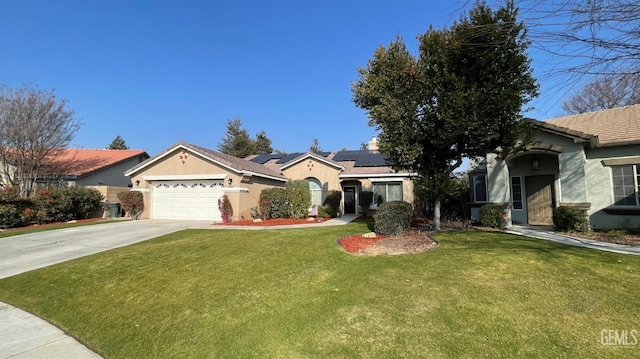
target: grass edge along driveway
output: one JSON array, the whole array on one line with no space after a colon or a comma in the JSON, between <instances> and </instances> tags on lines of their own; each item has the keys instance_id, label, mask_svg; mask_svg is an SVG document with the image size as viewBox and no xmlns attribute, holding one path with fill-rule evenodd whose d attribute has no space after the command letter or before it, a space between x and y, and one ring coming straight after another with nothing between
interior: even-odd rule
<instances>
[{"instance_id":1,"label":"grass edge along driveway","mask_svg":"<svg viewBox=\"0 0 640 359\"><path fill-rule=\"evenodd\" d=\"M437 249L422 254L372 257L351 255L341 250L335 242L342 235L368 232L367 223L352 223L345 226L264 231L210 230L186 230L140 243L0 280L0 299L47 319L107 358L204 357L242 358L251 357L310 358L333 357L427 357L431 358L476 357L627 357L640 354L640 345L603 346L603 330L640 330L640 307L637 296L640 291L640 258L572 247L495 232L439 232L435 237L441 242Z\"/></svg>"}]
</instances>

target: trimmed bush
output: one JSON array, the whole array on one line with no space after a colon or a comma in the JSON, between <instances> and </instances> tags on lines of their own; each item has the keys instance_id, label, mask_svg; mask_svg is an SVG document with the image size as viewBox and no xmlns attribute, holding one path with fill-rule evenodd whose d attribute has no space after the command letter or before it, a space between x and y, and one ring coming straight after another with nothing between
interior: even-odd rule
<instances>
[{"instance_id":1,"label":"trimmed bush","mask_svg":"<svg viewBox=\"0 0 640 359\"><path fill-rule=\"evenodd\" d=\"M494 228L504 228L506 224L504 220L503 221L504 208L502 205L494 204L484 204L480 209L479 220L482 226Z\"/></svg>"},{"instance_id":2,"label":"trimmed bush","mask_svg":"<svg viewBox=\"0 0 640 359\"><path fill-rule=\"evenodd\" d=\"M340 211L340 205L342 198L342 192L337 190L331 190L327 192L323 208L331 218L335 218Z\"/></svg>"},{"instance_id":3,"label":"trimmed bush","mask_svg":"<svg viewBox=\"0 0 640 359\"><path fill-rule=\"evenodd\" d=\"M38 207L38 213L37 217L39 222L64 222L72 220L88 218L101 208L101 204L103 197L101 193L96 190L70 186L72 187L62 187L38 192L35 197L35 202Z\"/></svg>"},{"instance_id":4,"label":"trimmed bush","mask_svg":"<svg viewBox=\"0 0 640 359\"><path fill-rule=\"evenodd\" d=\"M288 202L290 206L290 211L288 216L295 219L306 218L308 214L308 210L311 204L311 199L309 187L309 182L306 180L291 180L286 183L286 189L288 198Z\"/></svg>"},{"instance_id":5,"label":"trimmed bush","mask_svg":"<svg viewBox=\"0 0 640 359\"><path fill-rule=\"evenodd\" d=\"M368 216L369 214L369 208L371 205L373 201L373 192L371 191L360 191L358 194L358 203L361 209L363 216Z\"/></svg>"},{"instance_id":6,"label":"trimmed bush","mask_svg":"<svg viewBox=\"0 0 640 359\"><path fill-rule=\"evenodd\" d=\"M554 230L562 232L569 232L573 231L578 232L588 232L590 228L586 210L577 207L559 206L553 210L553 216Z\"/></svg>"},{"instance_id":7,"label":"trimmed bush","mask_svg":"<svg viewBox=\"0 0 640 359\"><path fill-rule=\"evenodd\" d=\"M144 205L143 196L141 192L137 191L127 191L123 192L119 192L116 197L120 200L122 208L129 214L130 218L134 220L138 219L140 215L144 209Z\"/></svg>"},{"instance_id":8,"label":"trimmed bush","mask_svg":"<svg viewBox=\"0 0 640 359\"><path fill-rule=\"evenodd\" d=\"M287 218L289 215L289 208L287 190L283 188L268 188L262 190L261 193L259 203L260 210L265 219L278 218Z\"/></svg>"},{"instance_id":9,"label":"trimmed bush","mask_svg":"<svg viewBox=\"0 0 640 359\"><path fill-rule=\"evenodd\" d=\"M376 233L383 235L397 235L406 231L410 228L411 220L413 216L413 210L410 203L402 201L390 201L381 204L378 208L375 220L374 228Z\"/></svg>"}]
</instances>

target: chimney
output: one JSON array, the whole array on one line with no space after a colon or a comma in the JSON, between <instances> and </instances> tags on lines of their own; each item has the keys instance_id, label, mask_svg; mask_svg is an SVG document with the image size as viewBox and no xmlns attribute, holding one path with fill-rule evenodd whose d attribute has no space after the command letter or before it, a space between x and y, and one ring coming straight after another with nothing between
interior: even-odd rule
<instances>
[{"instance_id":1,"label":"chimney","mask_svg":"<svg viewBox=\"0 0 640 359\"><path fill-rule=\"evenodd\" d=\"M368 146L369 151L378 151L378 146L377 139L376 137L372 137L371 141L369 141Z\"/></svg>"}]
</instances>

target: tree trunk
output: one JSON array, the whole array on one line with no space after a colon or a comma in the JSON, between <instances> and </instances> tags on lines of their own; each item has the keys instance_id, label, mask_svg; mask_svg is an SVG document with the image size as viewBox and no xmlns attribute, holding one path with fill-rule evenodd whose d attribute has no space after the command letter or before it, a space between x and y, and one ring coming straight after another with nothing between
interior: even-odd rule
<instances>
[{"instance_id":1,"label":"tree trunk","mask_svg":"<svg viewBox=\"0 0 640 359\"><path fill-rule=\"evenodd\" d=\"M436 198L434 203L434 207L433 216L434 214L433 223L433 230L437 230L436 231L440 230L440 213L441 203L440 198Z\"/></svg>"}]
</instances>

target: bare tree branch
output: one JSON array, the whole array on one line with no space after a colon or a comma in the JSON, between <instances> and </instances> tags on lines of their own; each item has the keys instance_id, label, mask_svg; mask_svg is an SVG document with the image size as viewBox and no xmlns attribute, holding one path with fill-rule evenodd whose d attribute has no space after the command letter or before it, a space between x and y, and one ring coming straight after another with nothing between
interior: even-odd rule
<instances>
[{"instance_id":1,"label":"bare tree branch","mask_svg":"<svg viewBox=\"0 0 640 359\"><path fill-rule=\"evenodd\" d=\"M45 167L49 169L56 160L57 151L67 147L82 124L74 116L74 111L67 108L67 100L57 98L53 90L49 91L43 91L32 85L27 85L21 88L13 89L5 85L0 88L0 161L2 161L2 175L11 185L20 187L21 196L27 196L31 194L34 188L36 179L41 170Z\"/></svg>"}]
</instances>

